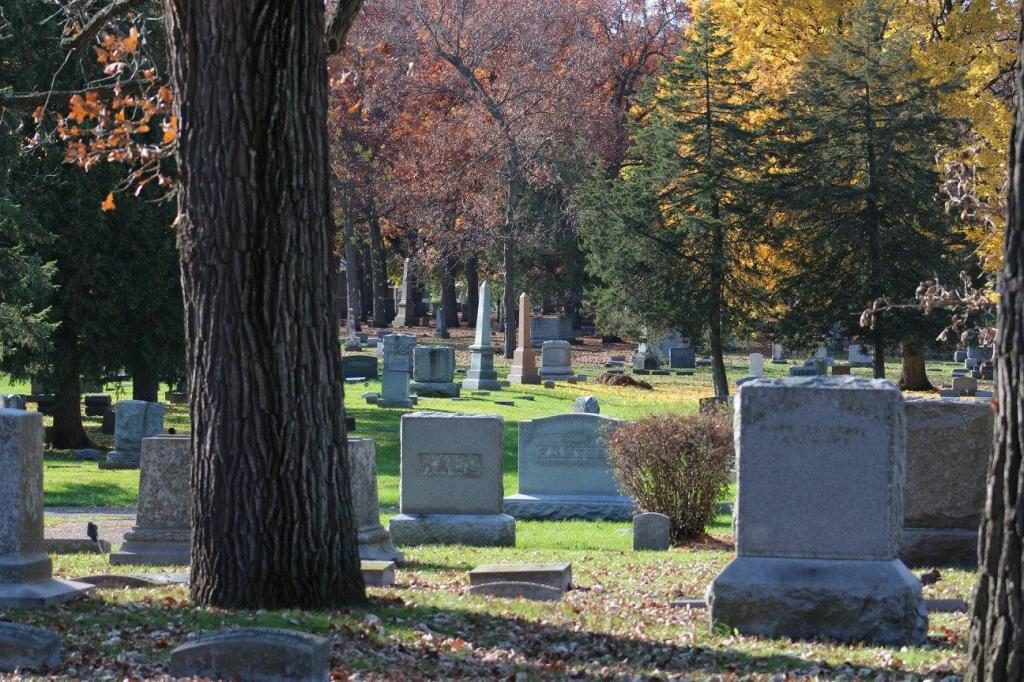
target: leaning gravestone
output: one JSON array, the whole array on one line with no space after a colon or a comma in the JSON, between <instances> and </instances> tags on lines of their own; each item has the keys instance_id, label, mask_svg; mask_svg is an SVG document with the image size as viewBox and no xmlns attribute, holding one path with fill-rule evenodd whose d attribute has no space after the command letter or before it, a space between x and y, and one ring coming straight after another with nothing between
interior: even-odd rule
<instances>
[{"instance_id":1,"label":"leaning gravestone","mask_svg":"<svg viewBox=\"0 0 1024 682\"><path fill-rule=\"evenodd\" d=\"M405 556L393 546L390 534L380 523L380 517L375 450L375 443L372 439L358 438L349 438L347 442L348 448L349 477L353 503L353 509L358 531L359 555L361 560L402 562Z\"/></svg>"},{"instance_id":2,"label":"leaning gravestone","mask_svg":"<svg viewBox=\"0 0 1024 682\"><path fill-rule=\"evenodd\" d=\"M463 387L472 390L502 390L502 385L497 378L497 373L494 369L494 355L497 349L493 344L491 338L490 315L490 291L489 284L485 281L479 286L479 304L473 345L469 347L471 354L471 364L465 380L461 383Z\"/></svg>"},{"instance_id":3,"label":"leaning gravestone","mask_svg":"<svg viewBox=\"0 0 1024 682\"><path fill-rule=\"evenodd\" d=\"M330 678L330 643L327 639L299 631L271 628L239 628L223 630L199 636L172 650L170 658L170 673L175 677L196 677L254 682L325 682Z\"/></svg>"},{"instance_id":4,"label":"leaning gravestone","mask_svg":"<svg viewBox=\"0 0 1024 682\"><path fill-rule=\"evenodd\" d=\"M408 408L414 404L409 395L410 374L412 367L412 356L416 343L416 337L412 335L400 334L391 334L384 337L383 344L383 372L381 397L376 401L376 406L385 408L399 407Z\"/></svg>"},{"instance_id":5,"label":"leaning gravestone","mask_svg":"<svg viewBox=\"0 0 1024 682\"><path fill-rule=\"evenodd\" d=\"M157 435L163 432L164 407L162 403L130 400L118 402L115 407L115 450L108 453L107 460L99 465L101 469L138 469L140 464L142 439Z\"/></svg>"},{"instance_id":6,"label":"leaning gravestone","mask_svg":"<svg viewBox=\"0 0 1024 682\"><path fill-rule=\"evenodd\" d=\"M0 593L0 608L41 607L69 600L91 590L93 586L82 583L52 578L52 561L44 549L43 528L43 432L42 417L40 413L0 408L0 471L4 472L0 479Z\"/></svg>"},{"instance_id":7,"label":"leaning gravestone","mask_svg":"<svg viewBox=\"0 0 1024 682\"><path fill-rule=\"evenodd\" d=\"M501 416L419 412L402 415L401 428L400 514L391 519L389 527L394 542L399 545L460 544L475 546L515 546L515 519L502 512L503 479L502 472L504 420Z\"/></svg>"},{"instance_id":8,"label":"leaning gravestone","mask_svg":"<svg viewBox=\"0 0 1024 682\"><path fill-rule=\"evenodd\" d=\"M189 435L165 435L143 439L142 448L137 520L134 527L124 535L124 542L119 551L110 555L110 563L116 565L188 565L190 561L191 519L191 440Z\"/></svg>"},{"instance_id":9,"label":"leaning gravestone","mask_svg":"<svg viewBox=\"0 0 1024 682\"><path fill-rule=\"evenodd\" d=\"M45 667L57 667L61 661L61 640L57 634L45 629L29 625L3 621L0 625L0 672L13 672L26 669L39 670Z\"/></svg>"},{"instance_id":10,"label":"leaning gravestone","mask_svg":"<svg viewBox=\"0 0 1024 682\"><path fill-rule=\"evenodd\" d=\"M906 481L903 499L903 535L900 558L909 565L924 566L950 565L975 566L977 561L978 532L986 500L987 465L991 455L994 414L988 403L975 401L912 398L906 401L907 429Z\"/></svg>"},{"instance_id":11,"label":"leaning gravestone","mask_svg":"<svg viewBox=\"0 0 1024 682\"><path fill-rule=\"evenodd\" d=\"M417 395L421 396L444 397L456 397L460 395L461 386L453 381L455 368L455 349L449 346L415 346L413 353L413 382L410 386L410 390Z\"/></svg>"},{"instance_id":12,"label":"leaning gravestone","mask_svg":"<svg viewBox=\"0 0 1024 682\"><path fill-rule=\"evenodd\" d=\"M622 422L594 414L575 413L519 422L519 493L505 498L504 507L506 512L517 518L534 519L552 519L629 520L632 516L633 500L621 494L608 459L607 438Z\"/></svg>"},{"instance_id":13,"label":"leaning gravestone","mask_svg":"<svg viewBox=\"0 0 1024 682\"><path fill-rule=\"evenodd\" d=\"M712 627L726 627L747 635L880 643L890 645L921 644L927 639L927 615L919 581L898 558L903 516L903 474L906 457L906 419L900 390L886 381L844 377L829 379L757 379L741 386L736 429L738 492L734 524L737 556L710 584L708 598Z\"/></svg>"},{"instance_id":14,"label":"leaning gravestone","mask_svg":"<svg viewBox=\"0 0 1024 682\"><path fill-rule=\"evenodd\" d=\"M543 342L541 353L541 367L538 373L542 379L554 380L565 379L575 377L571 365L571 346L567 341L556 340Z\"/></svg>"}]
</instances>

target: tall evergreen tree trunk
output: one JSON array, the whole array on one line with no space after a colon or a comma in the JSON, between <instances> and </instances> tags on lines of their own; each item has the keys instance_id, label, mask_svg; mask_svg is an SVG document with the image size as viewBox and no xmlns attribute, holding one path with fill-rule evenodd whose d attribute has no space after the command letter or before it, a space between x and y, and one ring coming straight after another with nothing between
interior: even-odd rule
<instances>
[{"instance_id":1,"label":"tall evergreen tree trunk","mask_svg":"<svg viewBox=\"0 0 1024 682\"><path fill-rule=\"evenodd\" d=\"M450 329L459 327L459 322L457 306L457 293L455 283L455 271L457 263L444 259L441 265L441 298L442 314L444 315L446 327Z\"/></svg>"},{"instance_id":2,"label":"tall evergreen tree trunk","mask_svg":"<svg viewBox=\"0 0 1024 682\"><path fill-rule=\"evenodd\" d=\"M53 338L54 356L54 377L56 384L53 409L53 424L49 431L49 442L54 449L69 449L95 447L84 430L81 408L81 369L77 333L70 322L66 321L56 328Z\"/></svg>"},{"instance_id":3,"label":"tall evergreen tree trunk","mask_svg":"<svg viewBox=\"0 0 1024 682\"><path fill-rule=\"evenodd\" d=\"M723 228L717 223L712 235L711 272L709 298L709 336L712 366L712 378L715 397L724 397L729 396L729 387L724 362L724 347L722 319L724 310L724 239ZM716 221L718 217L717 206L713 211Z\"/></svg>"},{"instance_id":4,"label":"tall evergreen tree trunk","mask_svg":"<svg viewBox=\"0 0 1024 682\"><path fill-rule=\"evenodd\" d=\"M515 145L510 145L509 178L507 193L506 220L503 238L503 292L500 312L504 334L504 356L508 359L513 358L516 344L516 327L514 279L516 229L515 231L516 210L519 192L518 187L518 152Z\"/></svg>"},{"instance_id":5,"label":"tall evergreen tree trunk","mask_svg":"<svg viewBox=\"0 0 1024 682\"><path fill-rule=\"evenodd\" d=\"M360 319L364 322L368 322L372 319L373 303L372 268L372 261L370 249L368 245L364 244L360 250L360 277L359 281L360 297Z\"/></svg>"},{"instance_id":6,"label":"tall evergreen tree trunk","mask_svg":"<svg viewBox=\"0 0 1024 682\"><path fill-rule=\"evenodd\" d=\"M931 391L935 388L928 379L924 354L924 346L920 338L914 335L910 335L901 340L902 365L899 386L901 390L924 391Z\"/></svg>"},{"instance_id":7,"label":"tall evergreen tree trunk","mask_svg":"<svg viewBox=\"0 0 1024 682\"><path fill-rule=\"evenodd\" d=\"M478 260L476 256L469 256L465 262L465 272L467 284L466 300L463 317L468 326L475 328L479 302L479 289Z\"/></svg>"},{"instance_id":8,"label":"tall evergreen tree trunk","mask_svg":"<svg viewBox=\"0 0 1024 682\"><path fill-rule=\"evenodd\" d=\"M979 579L974 592L965 682L1017 682L1024 678L1024 627L1020 621L1024 608L1024 528L1021 523L1024 506L1022 458L1024 454L1024 412L1021 405L1024 392L1024 291L1021 286L1024 276L1024 140L1024 5L1020 5L1021 22L1014 82L1015 119L1010 143L1008 212L1004 245L1004 266L1000 277L1002 288L998 309L998 333L996 345L996 417L993 455L988 468L988 496L981 528L979 547Z\"/></svg>"},{"instance_id":9,"label":"tall evergreen tree trunk","mask_svg":"<svg viewBox=\"0 0 1024 682\"><path fill-rule=\"evenodd\" d=\"M179 214L177 222L185 306L193 456L191 599L198 605L234 608L332 608L365 600L348 479L336 302L332 276L334 231L329 202L326 121L327 96L324 39L324 3L318 0L272 3L243 0L211 4L200 0L164 0L176 113L179 117Z\"/></svg>"},{"instance_id":10,"label":"tall evergreen tree trunk","mask_svg":"<svg viewBox=\"0 0 1024 682\"><path fill-rule=\"evenodd\" d=\"M872 300L881 299L882 259L880 239L881 219L877 199L879 195L878 166L875 144L875 126L870 87L865 85L863 98L864 102L866 152L868 169L867 212L867 235L870 283L869 287ZM873 378L885 378L885 337L881 316L874 318L871 333L874 345L873 370Z\"/></svg>"},{"instance_id":11,"label":"tall evergreen tree trunk","mask_svg":"<svg viewBox=\"0 0 1024 682\"><path fill-rule=\"evenodd\" d=\"M155 402L159 401L159 379L144 362L129 368L132 379L132 399L142 401Z\"/></svg>"},{"instance_id":12,"label":"tall evergreen tree trunk","mask_svg":"<svg viewBox=\"0 0 1024 682\"><path fill-rule=\"evenodd\" d=\"M388 286L387 271L383 242L379 221L375 208L371 205L369 210L368 227L370 252L372 261L371 274L373 293L373 314L372 323L374 327L388 327L391 320L391 308L388 304L390 297Z\"/></svg>"}]
</instances>

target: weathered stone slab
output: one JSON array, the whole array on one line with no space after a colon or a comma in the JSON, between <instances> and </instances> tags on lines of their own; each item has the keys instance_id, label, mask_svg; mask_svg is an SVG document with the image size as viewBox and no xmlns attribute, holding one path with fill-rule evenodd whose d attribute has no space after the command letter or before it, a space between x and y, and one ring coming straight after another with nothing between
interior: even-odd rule
<instances>
[{"instance_id":1,"label":"weathered stone slab","mask_svg":"<svg viewBox=\"0 0 1024 682\"><path fill-rule=\"evenodd\" d=\"M899 556L910 565L974 565L977 560L977 536L986 499L986 482L988 462L992 452L994 413L988 405L979 401L932 399L908 399L906 403L907 433L906 479L903 498L904 536Z\"/></svg>"},{"instance_id":2,"label":"weathered stone slab","mask_svg":"<svg viewBox=\"0 0 1024 682\"><path fill-rule=\"evenodd\" d=\"M895 556L900 544L906 440L906 420L901 392L889 382L852 377L793 379L758 379L742 385L738 402L736 432L739 489L734 522L737 556L713 581L707 593L712 625L733 628L744 634L873 642L895 645L925 642L928 621L919 582Z\"/></svg>"},{"instance_id":3,"label":"weathered stone slab","mask_svg":"<svg viewBox=\"0 0 1024 682\"><path fill-rule=\"evenodd\" d=\"M377 406L386 408L399 407L410 408L413 404L409 393L410 376L413 366L412 354L416 344L416 337L408 334L391 334L384 337L383 342L383 364L382 389L381 394L376 403Z\"/></svg>"},{"instance_id":4,"label":"weathered stone slab","mask_svg":"<svg viewBox=\"0 0 1024 682\"><path fill-rule=\"evenodd\" d=\"M0 592L0 607L40 607L69 600L90 591L92 586L52 578L52 561L44 546L43 533L43 427L41 413L4 408L0 410L0 486Z\"/></svg>"},{"instance_id":5,"label":"weathered stone slab","mask_svg":"<svg viewBox=\"0 0 1024 682\"><path fill-rule=\"evenodd\" d=\"M111 544L105 540L94 541L88 538L44 538L44 549L48 554L55 555L78 554L82 553L97 554L108 554L111 550Z\"/></svg>"},{"instance_id":6,"label":"weathered stone slab","mask_svg":"<svg viewBox=\"0 0 1024 682\"><path fill-rule=\"evenodd\" d=\"M834 376L848 376L852 374L850 365L833 365L831 369L831 374Z\"/></svg>"},{"instance_id":7,"label":"weathered stone slab","mask_svg":"<svg viewBox=\"0 0 1024 682\"><path fill-rule=\"evenodd\" d=\"M978 382L976 378L965 376L961 376L952 378L951 389L955 392L961 395L973 396L978 388Z\"/></svg>"},{"instance_id":8,"label":"weathered stone slab","mask_svg":"<svg viewBox=\"0 0 1024 682\"><path fill-rule=\"evenodd\" d=\"M670 349L670 367L674 369L691 369L696 367L696 357L693 348L689 347L677 347Z\"/></svg>"},{"instance_id":9,"label":"weathered stone slab","mask_svg":"<svg viewBox=\"0 0 1024 682\"><path fill-rule=\"evenodd\" d=\"M571 319L560 316L553 317L549 316L536 316L529 319L530 336L532 340L532 345L539 346L545 342L554 340L569 341L574 337Z\"/></svg>"},{"instance_id":10,"label":"weathered stone slab","mask_svg":"<svg viewBox=\"0 0 1024 682\"><path fill-rule=\"evenodd\" d=\"M26 669L40 671L45 668L59 666L61 662L61 640L57 634L45 629L29 625L10 622L0 622L0 672L11 672Z\"/></svg>"},{"instance_id":11,"label":"weathered stone slab","mask_svg":"<svg viewBox=\"0 0 1024 682\"><path fill-rule=\"evenodd\" d=\"M379 376L378 363L378 357L367 355L346 354L342 359L342 364L343 378L347 379L356 378L374 379Z\"/></svg>"},{"instance_id":12,"label":"weathered stone slab","mask_svg":"<svg viewBox=\"0 0 1024 682\"><path fill-rule=\"evenodd\" d=\"M141 456L142 440L162 433L165 409L162 403L131 400L117 402L115 409L115 450L109 452L105 463L101 463L100 468L138 468Z\"/></svg>"},{"instance_id":13,"label":"weathered stone slab","mask_svg":"<svg viewBox=\"0 0 1024 682\"><path fill-rule=\"evenodd\" d=\"M764 356L760 353L751 353L748 357L750 377L759 377L763 376L764 368Z\"/></svg>"},{"instance_id":14,"label":"weathered stone slab","mask_svg":"<svg viewBox=\"0 0 1024 682\"><path fill-rule=\"evenodd\" d=\"M430 544L480 546L515 546L515 518L506 514L410 514L400 513L389 520L389 531L395 544L399 546L418 546Z\"/></svg>"},{"instance_id":15,"label":"weathered stone slab","mask_svg":"<svg viewBox=\"0 0 1024 682\"><path fill-rule=\"evenodd\" d=\"M573 407L573 413L600 414L600 405L598 399L593 396L580 396L575 399Z\"/></svg>"},{"instance_id":16,"label":"weathered stone slab","mask_svg":"<svg viewBox=\"0 0 1024 682\"><path fill-rule=\"evenodd\" d=\"M671 524L668 516L654 512L644 512L633 517L633 551L667 551L670 546L670 530Z\"/></svg>"},{"instance_id":17,"label":"weathered stone slab","mask_svg":"<svg viewBox=\"0 0 1024 682\"><path fill-rule=\"evenodd\" d=\"M571 364L571 345L566 341L557 340L544 342L541 349L541 367L538 373L542 379L567 379L575 377Z\"/></svg>"},{"instance_id":18,"label":"weathered stone slab","mask_svg":"<svg viewBox=\"0 0 1024 682\"><path fill-rule=\"evenodd\" d=\"M393 586L395 582L395 573L396 565L394 561L372 560L361 560L361 572L366 586L381 587L386 587Z\"/></svg>"},{"instance_id":19,"label":"weathered stone slab","mask_svg":"<svg viewBox=\"0 0 1024 682\"><path fill-rule=\"evenodd\" d=\"M173 650L170 659L171 674L176 677L207 677L217 679L234 679L259 682L326 682L330 675L330 643L327 639L302 632L270 628L240 628L220 631L201 636Z\"/></svg>"},{"instance_id":20,"label":"weathered stone slab","mask_svg":"<svg viewBox=\"0 0 1024 682\"><path fill-rule=\"evenodd\" d=\"M98 574L77 578L76 581L89 584L102 589L130 589L162 587L177 584L169 580L153 577L143 574Z\"/></svg>"},{"instance_id":21,"label":"weathered stone slab","mask_svg":"<svg viewBox=\"0 0 1024 682\"><path fill-rule=\"evenodd\" d=\"M493 582L469 586L469 592L476 596L484 596L514 599L525 599L537 601L557 601L561 599L564 593L560 590L546 585L528 582L504 581L506 582Z\"/></svg>"},{"instance_id":22,"label":"weathered stone slab","mask_svg":"<svg viewBox=\"0 0 1024 682\"><path fill-rule=\"evenodd\" d=\"M557 563L508 563L486 564L478 566L469 572L470 585L479 585L497 582L526 582L545 585L563 591L569 590L572 583L572 575L571 562L559 562Z\"/></svg>"},{"instance_id":23,"label":"weathered stone slab","mask_svg":"<svg viewBox=\"0 0 1024 682\"><path fill-rule=\"evenodd\" d=\"M621 494L608 460L607 437L622 422L593 414L574 413L533 420L522 420L519 425L519 494L505 498L505 511L519 518L577 518L627 520L631 518L632 500Z\"/></svg>"},{"instance_id":24,"label":"weathered stone slab","mask_svg":"<svg viewBox=\"0 0 1024 682\"><path fill-rule=\"evenodd\" d=\"M389 561L403 562L405 555L394 547L388 530L384 528L380 521L375 445L374 440L363 438L349 438L347 442L350 487L353 503L353 510L358 530L359 554L362 560Z\"/></svg>"}]
</instances>

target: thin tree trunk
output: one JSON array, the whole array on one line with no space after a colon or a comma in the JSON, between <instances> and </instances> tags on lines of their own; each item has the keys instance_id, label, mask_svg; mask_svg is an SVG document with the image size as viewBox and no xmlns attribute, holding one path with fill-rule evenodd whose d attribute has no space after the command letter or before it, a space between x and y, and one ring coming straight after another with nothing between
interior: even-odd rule
<instances>
[{"instance_id":1,"label":"thin tree trunk","mask_svg":"<svg viewBox=\"0 0 1024 682\"><path fill-rule=\"evenodd\" d=\"M508 359L513 359L516 343L515 288L515 240L516 236L515 221L518 198L518 152L514 146L510 145L509 177L507 199L505 230L503 244L503 268L504 272L502 304L500 313L502 317L502 326L504 333L504 356Z\"/></svg>"},{"instance_id":2,"label":"thin tree trunk","mask_svg":"<svg viewBox=\"0 0 1024 682\"><path fill-rule=\"evenodd\" d=\"M355 242L354 225L352 210L352 201L354 189L354 182L350 181L338 183L341 194L341 203L343 214L343 234L345 241L346 279L346 347L360 347L356 333L359 327L358 319L361 306L359 265L360 261L358 248Z\"/></svg>"},{"instance_id":3,"label":"thin tree trunk","mask_svg":"<svg viewBox=\"0 0 1024 682\"><path fill-rule=\"evenodd\" d=\"M333 608L365 600L348 479L336 302L332 277L334 228L330 214L326 124L327 87L324 46L324 5L322 1L209 3L198 0L164 0L179 137L178 235L185 306L193 457L191 598L196 605L232 608Z\"/></svg>"},{"instance_id":4,"label":"thin tree trunk","mask_svg":"<svg viewBox=\"0 0 1024 682\"><path fill-rule=\"evenodd\" d=\"M476 256L469 256L465 262L465 272L467 283L466 301L464 309L463 319L469 327L475 328L479 302L479 289L478 260Z\"/></svg>"},{"instance_id":5,"label":"thin tree trunk","mask_svg":"<svg viewBox=\"0 0 1024 682\"><path fill-rule=\"evenodd\" d=\"M1021 21L1015 77L1015 119L1010 143L1008 211L1004 244L1004 266L1000 277L1001 293L998 309L998 332L996 346L996 417L993 455L988 468L988 495L980 533L979 552L979 579L974 592L965 682L1017 682L1024 678L1024 628L1020 622L1024 608L1024 583L1021 578L1023 572L1024 534L1021 518L1024 507L1022 469L1024 450L1024 416L1021 397L1024 393L1024 289L1024 213L1021 202L1024 197L1024 32L1024 5L1020 5Z\"/></svg>"},{"instance_id":6,"label":"thin tree trunk","mask_svg":"<svg viewBox=\"0 0 1024 682\"><path fill-rule=\"evenodd\" d=\"M931 391L935 390L927 375L923 344L917 336L908 336L901 341L902 361L901 375L899 381L899 388L903 390L922 391Z\"/></svg>"},{"instance_id":7,"label":"thin tree trunk","mask_svg":"<svg viewBox=\"0 0 1024 682\"><path fill-rule=\"evenodd\" d=\"M390 297L387 278L387 271L379 220L374 208L371 204L369 211L368 226L370 252L372 261L371 275L373 291L373 319L372 323L375 328L388 327L393 316L392 309L388 304Z\"/></svg>"},{"instance_id":8,"label":"thin tree trunk","mask_svg":"<svg viewBox=\"0 0 1024 682\"><path fill-rule=\"evenodd\" d=\"M372 318L373 305L372 264L372 259L370 250L368 245L363 244L359 254L360 262L360 298L361 302L360 311L360 319L364 322L369 322Z\"/></svg>"},{"instance_id":9,"label":"thin tree trunk","mask_svg":"<svg viewBox=\"0 0 1024 682\"><path fill-rule=\"evenodd\" d=\"M878 182L878 168L874 137L875 127L870 87L866 85L864 97L867 167L868 165L867 216L868 224L866 225L870 287L870 294L872 301L877 300L882 296L882 256L880 240L881 220L877 199L879 195ZM885 378L885 338L881 316L876 314L872 327L871 333L874 345L873 370L873 378Z\"/></svg>"},{"instance_id":10,"label":"thin tree trunk","mask_svg":"<svg viewBox=\"0 0 1024 682\"><path fill-rule=\"evenodd\" d=\"M724 306L724 235L721 227L716 225L712 237L711 273L709 309L710 313L709 326L709 335L712 366L712 377L715 396L721 398L729 396L729 388L724 361L724 347L722 319ZM717 220L717 206L714 212Z\"/></svg>"},{"instance_id":11,"label":"thin tree trunk","mask_svg":"<svg viewBox=\"0 0 1024 682\"><path fill-rule=\"evenodd\" d=\"M159 402L159 378L146 367L137 366L129 369L132 379L132 399L137 400L151 402Z\"/></svg>"},{"instance_id":12,"label":"thin tree trunk","mask_svg":"<svg viewBox=\"0 0 1024 682\"><path fill-rule=\"evenodd\" d=\"M95 447L87 435L82 421L81 400L80 358L76 330L66 321L54 332L54 377L56 384L56 391L52 410L53 424L49 431L49 442L54 449L70 449Z\"/></svg>"},{"instance_id":13,"label":"thin tree trunk","mask_svg":"<svg viewBox=\"0 0 1024 682\"><path fill-rule=\"evenodd\" d=\"M459 323L457 305L457 294L455 284L455 275L456 263L444 259L441 264L441 312L444 316L446 327L450 329L459 327Z\"/></svg>"}]
</instances>

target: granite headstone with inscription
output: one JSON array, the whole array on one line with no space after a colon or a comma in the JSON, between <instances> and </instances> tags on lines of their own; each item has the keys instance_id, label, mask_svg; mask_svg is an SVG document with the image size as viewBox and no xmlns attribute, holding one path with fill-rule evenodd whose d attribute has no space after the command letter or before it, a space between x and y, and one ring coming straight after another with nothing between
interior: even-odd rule
<instances>
[{"instance_id":1,"label":"granite headstone with inscription","mask_svg":"<svg viewBox=\"0 0 1024 682\"><path fill-rule=\"evenodd\" d=\"M410 390L417 395L422 396L445 397L456 397L460 395L461 386L453 381L455 368L455 351L453 347L436 345L415 346L413 353L413 382L410 386Z\"/></svg>"},{"instance_id":2,"label":"granite headstone with inscription","mask_svg":"<svg viewBox=\"0 0 1024 682\"><path fill-rule=\"evenodd\" d=\"M376 404L380 407L412 407L413 403L409 394L410 375L413 363L413 350L416 344L416 337L412 335L400 334L391 334L384 337L383 342L383 363L382 390L381 395Z\"/></svg>"},{"instance_id":3,"label":"granite headstone with inscription","mask_svg":"<svg viewBox=\"0 0 1024 682\"><path fill-rule=\"evenodd\" d=\"M567 341L556 340L543 342L541 353L541 366L539 373L541 379L555 380L564 379L575 376L571 365L571 346Z\"/></svg>"},{"instance_id":4,"label":"granite headstone with inscription","mask_svg":"<svg viewBox=\"0 0 1024 682\"><path fill-rule=\"evenodd\" d=\"M400 477L400 513L391 519L389 529L393 540L397 545L460 544L476 546L515 546L515 519L503 513L502 505L503 489L502 469L504 421L501 416L493 415L417 412L403 415L400 430L401 454Z\"/></svg>"},{"instance_id":5,"label":"granite headstone with inscription","mask_svg":"<svg viewBox=\"0 0 1024 682\"><path fill-rule=\"evenodd\" d=\"M734 521L737 557L712 581L707 596L712 626L730 628L747 635L880 643L890 645L923 644L927 638L927 615L919 581L897 557L902 530L904 469L906 458L906 419L901 391L890 382L852 377L755 380L741 386L735 424L738 467L738 494Z\"/></svg>"},{"instance_id":6,"label":"granite headstone with inscription","mask_svg":"<svg viewBox=\"0 0 1024 682\"><path fill-rule=\"evenodd\" d=\"M575 413L519 422L519 493L505 498L504 507L506 512L518 518L535 519L582 519L629 520L632 516L633 500L621 494L608 460L607 437L620 425L621 421L594 414Z\"/></svg>"}]
</instances>

